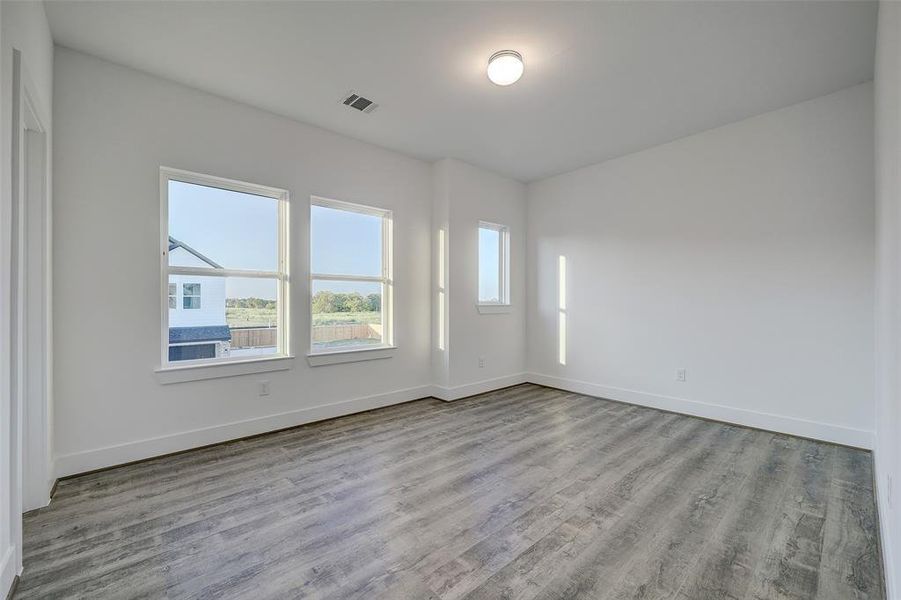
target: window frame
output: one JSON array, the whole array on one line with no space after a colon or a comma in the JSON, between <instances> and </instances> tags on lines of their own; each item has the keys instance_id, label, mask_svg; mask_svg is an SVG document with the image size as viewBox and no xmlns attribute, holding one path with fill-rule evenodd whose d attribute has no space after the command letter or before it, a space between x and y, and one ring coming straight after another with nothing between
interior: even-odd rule
<instances>
[{"instance_id":1,"label":"window frame","mask_svg":"<svg viewBox=\"0 0 901 600\"><path fill-rule=\"evenodd\" d=\"M200 310L202 307L202 291L201 283L182 283L182 310ZM197 293L187 294L185 289L189 286L197 286ZM192 299L191 304L193 304L193 298L197 298L197 306L185 306L185 300Z\"/></svg>"},{"instance_id":2,"label":"window frame","mask_svg":"<svg viewBox=\"0 0 901 600\"><path fill-rule=\"evenodd\" d=\"M291 358L290 335L290 316L289 215L290 195L288 190L162 166L160 170L160 252L161 294L160 367L158 371L191 367L205 367L235 363L267 362L276 359ZM169 341L169 326L168 287L170 275L189 275L226 278L233 277L270 279L277 282L277 313L278 325L276 353L250 357L245 356L181 361L169 361L168 355ZM264 271L237 269L212 269L204 267L173 267L168 264L169 245L168 190L170 181L210 187L277 200L277 271Z\"/></svg>"},{"instance_id":3,"label":"window frame","mask_svg":"<svg viewBox=\"0 0 901 600\"><path fill-rule=\"evenodd\" d=\"M340 355L351 355L359 353L370 353L374 356L382 357L383 351L395 349L394 323L393 234L393 210L315 196L310 197L310 218L308 230L310 245L309 274L309 286L307 302L310 319L308 355L309 359ZM381 310L382 326L382 337L381 344L352 346L335 350L315 351L314 347L313 312L312 307L314 281L349 281L381 284L382 288ZM380 218L382 227L381 238L381 275L377 276L319 273L313 271L312 237L312 211L314 206L373 216ZM316 364L330 364L326 361L316 361Z\"/></svg>"},{"instance_id":4,"label":"window frame","mask_svg":"<svg viewBox=\"0 0 901 600\"><path fill-rule=\"evenodd\" d=\"M511 307L510 288L510 230L508 226L502 224L479 220L477 234L477 284L476 288L477 294L476 302L478 307ZM491 230L498 232L498 288L499 298L498 302L484 301L480 298L478 283L481 279L481 255L480 231L483 229Z\"/></svg>"}]
</instances>

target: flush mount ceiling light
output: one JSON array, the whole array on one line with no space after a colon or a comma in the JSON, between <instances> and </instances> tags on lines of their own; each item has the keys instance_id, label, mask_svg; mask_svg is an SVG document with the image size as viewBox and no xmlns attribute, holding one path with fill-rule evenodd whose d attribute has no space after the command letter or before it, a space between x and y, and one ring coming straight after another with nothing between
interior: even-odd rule
<instances>
[{"instance_id":1,"label":"flush mount ceiling light","mask_svg":"<svg viewBox=\"0 0 901 600\"><path fill-rule=\"evenodd\" d=\"M493 54L489 59L488 63L487 72L488 78L497 85L502 86L510 85L519 80L523 73L524 67L522 57L518 52L510 50L503 50Z\"/></svg>"}]
</instances>

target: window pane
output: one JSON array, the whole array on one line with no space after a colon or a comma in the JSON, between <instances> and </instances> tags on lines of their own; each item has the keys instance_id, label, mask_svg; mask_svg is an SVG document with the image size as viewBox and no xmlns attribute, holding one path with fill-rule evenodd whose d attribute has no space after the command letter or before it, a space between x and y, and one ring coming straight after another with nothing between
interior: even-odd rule
<instances>
[{"instance_id":1,"label":"window pane","mask_svg":"<svg viewBox=\"0 0 901 600\"><path fill-rule=\"evenodd\" d=\"M479 227L479 302L492 303L501 302L500 263L500 232L495 229Z\"/></svg>"},{"instance_id":2,"label":"window pane","mask_svg":"<svg viewBox=\"0 0 901 600\"><path fill-rule=\"evenodd\" d=\"M278 200L266 197L176 181L169 181L168 190L169 244L169 266L179 266L275 271L278 267Z\"/></svg>"},{"instance_id":3,"label":"window pane","mask_svg":"<svg viewBox=\"0 0 901 600\"><path fill-rule=\"evenodd\" d=\"M312 284L312 320L313 352L319 352L361 346L377 345L382 343L382 284L369 282L325 281L315 280Z\"/></svg>"},{"instance_id":4,"label":"window pane","mask_svg":"<svg viewBox=\"0 0 901 600\"><path fill-rule=\"evenodd\" d=\"M198 308L169 311L169 360L174 361L210 358L234 358L278 353L278 283L276 279L208 277L170 275L169 283L182 286L185 306L196 301ZM188 296L189 289L198 295Z\"/></svg>"},{"instance_id":5,"label":"window pane","mask_svg":"<svg viewBox=\"0 0 901 600\"><path fill-rule=\"evenodd\" d=\"M312 205L311 210L311 265L313 273L347 275L382 276L382 217Z\"/></svg>"},{"instance_id":6,"label":"window pane","mask_svg":"<svg viewBox=\"0 0 901 600\"><path fill-rule=\"evenodd\" d=\"M278 281L274 279L228 278L226 286L226 319L232 333L231 350L231 357L240 357L273 354L278 353Z\"/></svg>"}]
</instances>

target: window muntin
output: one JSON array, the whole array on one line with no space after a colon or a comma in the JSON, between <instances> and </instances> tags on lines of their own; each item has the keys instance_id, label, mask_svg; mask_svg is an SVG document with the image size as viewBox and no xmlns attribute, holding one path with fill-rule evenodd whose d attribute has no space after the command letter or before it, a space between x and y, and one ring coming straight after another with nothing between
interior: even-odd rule
<instances>
[{"instance_id":1,"label":"window muntin","mask_svg":"<svg viewBox=\"0 0 901 600\"><path fill-rule=\"evenodd\" d=\"M201 308L201 283L183 283L183 308L187 310L197 309Z\"/></svg>"},{"instance_id":2,"label":"window muntin","mask_svg":"<svg viewBox=\"0 0 901 600\"><path fill-rule=\"evenodd\" d=\"M499 224L480 222L478 233L478 258L479 262L478 277L478 304L509 305L509 231L507 227Z\"/></svg>"},{"instance_id":3,"label":"window muntin","mask_svg":"<svg viewBox=\"0 0 901 600\"><path fill-rule=\"evenodd\" d=\"M162 365L220 362L266 356L288 356L287 302L288 288L287 248L288 194L283 190L165 168L161 168L162 261L164 305L162 329Z\"/></svg>"},{"instance_id":4,"label":"window muntin","mask_svg":"<svg viewBox=\"0 0 901 600\"><path fill-rule=\"evenodd\" d=\"M380 348L393 345L391 257L392 216L391 211L314 197L311 201L311 280L310 284L311 332L311 354Z\"/></svg>"}]
</instances>

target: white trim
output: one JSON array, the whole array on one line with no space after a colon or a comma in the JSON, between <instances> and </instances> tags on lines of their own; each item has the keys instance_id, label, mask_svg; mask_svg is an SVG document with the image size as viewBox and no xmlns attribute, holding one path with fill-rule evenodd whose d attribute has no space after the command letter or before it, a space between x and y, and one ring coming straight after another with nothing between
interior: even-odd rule
<instances>
[{"instance_id":1,"label":"white trim","mask_svg":"<svg viewBox=\"0 0 901 600\"><path fill-rule=\"evenodd\" d=\"M56 461L58 477L62 477L222 442L296 426L427 397L431 396L432 386L425 385L305 408L292 411L219 425L87 451L58 456Z\"/></svg>"},{"instance_id":2,"label":"white trim","mask_svg":"<svg viewBox=\"0 0 901 600\"><path fill-rule=\"evenodd\" d=\"M885 472L881 467L881 453L877 442L873 450L874 493L876 501L877 522L879 523L879 545L883 566L885 597L891 599L896 597L895 592L897 586L893 556L893 548L890 524L890 516L891 510L888 504L888 497L882 493L884 488L880 486L880 475Z\"/></svg>"},{"instance_id":3,"label":"white trim","mask_svg":"<svg viewBox=\"0 0 901 600\"><path fill-rule=\"evenodd\" d=\"M627 389L536 373L529 373L526 379L530 382L576 393L674 412L749 427L825 441L865 449L872 449L874 435L872 431L851 428L804 419L708 403Z\"/></svg>"},{"instance_id":4,"label":"white trim","mask_svg":"<svg viewBox=\"0 0 901 600\"><path fill-rule=\"evenodd\" d=\"M320 206L326 208L364 214L381 218L391 218L392 214L391 210L339 200L337 200L315 195L311 195L311 206Z\"/></svg>"},{"instance_id":5,"label":"white trim","mask_svg":"<svg viewBox=\"0 0 901 600\"><path fill-rule=\"evenodd\" d=\"M369 348L359 348L337 351L314 353L307 354L307 361L311 367L323 366L337 364L392 358L396 350L395 346L381 346Z\"/></svg>"},{"instance_id":6,"label":"white trim","mask_svg":"<svg viewBox=\"0 0 901 600\"><path fill-rule=\"evenodd\" d=\"M159 384L167 384L230 377L250 374L288 370L293 368L294 356L264 356L260 357L232 359L224 359L217 362L196 362L192 361L187 364L171 363L167 366L157 367L155 371Z\"/></svg>"},{"instance_id":7,"label":"white trim","mask_svg":"<svg viewBox=\"0 0 901 600\"><path fill-rule=\"evenodd\" d=\"M308 361L311 366L316 366L382 358L390 358L391 355L372 355L365 358L348 358L342 359L336 356L320 360L315 356L326 355L340 355L354 350L332 352L328 351L316 352L314 348L314 316L312 311L313 289L315 281L350 281L381 284L381 349L395 348L394 326L393 277L393 211L385 209L325 198L313 195L310 200L309 236L312 240L312 210L314 206L377 217L381 220L381 275L377 276L325 273L316 273L312 271L312 250L310 256L310 269L308 303L310 319ZM365 348L359 350L375 350Z\"/></svg>"},{"instance_id":8,"label":"white trim","mask_svg":"<svg viewBox=\"0 0 901 600\"><path fill-rule=\"evenodd\" d=\"M516 374L455 386L449 387L434 385L434 389L433 396L444 401L452 401L471 396L492 391L503 388L528 382L528 375L525 373L516 373Z\"/></svg>"},{"instance_id":9,"label":"white trim","mask_svg":"<svg viewBox=\"0 0 901 600\"><path fill-rule=\"evenodd\" d=\"M476 305L477 309L480 314L507 314L512 312L512 304L486 303L480 303Z\"/></svg>"},{"instance_id":10,"label":"white trim","mask_svg":"<svg viewBox=\"0 0 901 600\"><path fill-rule=\"evenodd\" d=\"M311 280L336 281L351 281L360 282L383 283L385 278L381 276L346 275L333 274L311 273Z\"/></svg>"},{"instance_id":11,"label":"white trim","mask_svg":"<svg viewBox=\"0 0 901 600\"><path fill-rule=\"evenodd\" d=\"M499 301L495 303L491 302L483 302L477 295L477 305L509 305L511 302L510 279L509 273L510 269L510 230L508 226L496 223L484 221L479 221L478 226L479 230L483 229L497 231L498 233L498 289ZM479 255L477 267L477 273L480 281L481 258ZM481 245L478 235L479 249Z\"/></svg>"},{"instance_id":12,"label":"white trim","mask_svg":"<svg viewBox=\"0 0 901 600\"><path fill-rule=\"evenodd\" d=\"M179 181L183 183L195 184L248 194L267 197L278 200L287 200L287 191L283 189L210 175L170 167L160 166L160 174L167 179Z\"/></svg>"},{"instance_id":13,"label":"white trim","mask_svg":"<svg viewBox=\"0 0 901 600\"><path fill-rule=\"evenodd\" d=\"M178 275L215 277L265 278L272 279L286 279L287 276L276 271L261 271L203 267L191 267L169 266L168 269L169 274Z\"/></svg>"},{"instance_id":14,"label":"white trim","mask_svg":"<svg viewBox=\"0 0 901 600\"><path fill-rule=\"evenodd\" d=\"M628 390L534 373L518 373L510 375L452 387L424 385L261 417L67 455L58 456L55 462L57 478L231 440L428 397L451 401L528 382L567 391L736 424L868 449L872 446L873 432L847 428L815 422ZM881 534L885 535L884 517L880 522ZM885 553L886 565L891 557Z\"/></svg>"},{"instance_id":15,"label":"white trim","mask_svg":"<svg viewBox=\"0 0 901 600\"><path fill-rule=\"evenodd\" d=\"M0 598L6 598L10 591L15 578L19 573L16 572L16 554L17 546L14 544L8 546L0 562Z\"/></svg>"},{"instance_id":16,"label":"white trim","mask_svg":"<svg viewBox=\"0 0 901 600\"><path fill-rule=\"evenodd\" d=\"M220 277L242 277L275 279L277 286L277 320L279 324L277 335L278 358L288 358L291 351L290 328L289 207L290 195L288 190L161 166L159 170L160 194L160 291L161 295L160 332L160 367L155 370L158 374L167 371L172 367L178 368L180 361L170 362L168 354L169 346L169 298L168 289L170 275L194 275ZM278 272L235 269L215 269L169 266L168 181L176 181L275 199L278 213L277 233ZM228 358L203 359L202 365L220 365L229 364ZM262 367L258 369L231 373L238 374L276 370L271 368ZM177 379L178 382L212 378L211 376ZM242 360L241 362L265 361L267 357ZM192 361L189 367L198 366L202 363ZM161 383L173 383L177 380L161 380ZM215 376L231 376L227 374Z\"/></svg>"}]
</instances>

